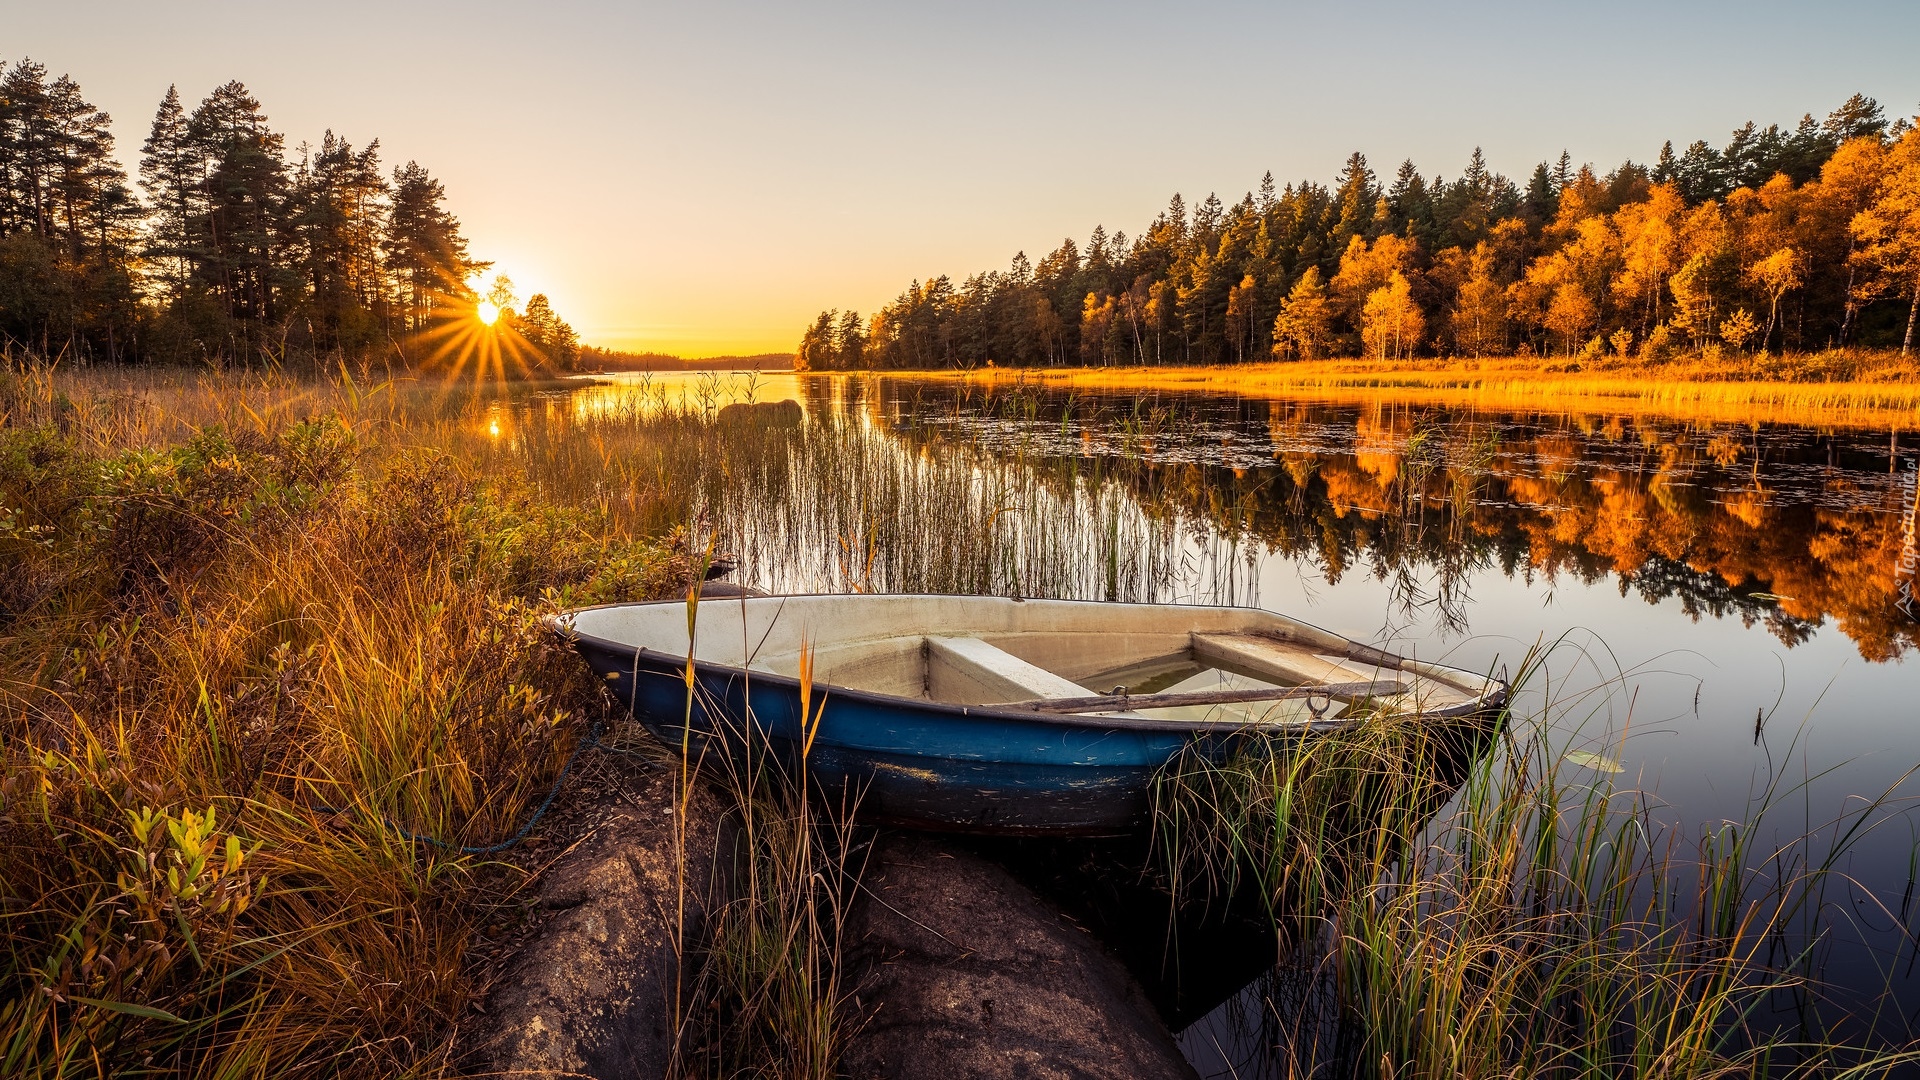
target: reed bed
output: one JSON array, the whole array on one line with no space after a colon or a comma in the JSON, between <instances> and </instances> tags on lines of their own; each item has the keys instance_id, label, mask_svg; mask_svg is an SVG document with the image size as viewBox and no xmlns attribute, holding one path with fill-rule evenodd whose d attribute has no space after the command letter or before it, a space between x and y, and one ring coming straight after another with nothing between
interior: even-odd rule
<instances>
[{"instance_id":1,"label":"reed bed","mask_svg":"<svg viewBox=\"0 0 1920 1080\"><path fill-rule=\"evenodd\" d=\"M1785 423L1834 428L1912 429L1920 420L1920 370L1896 356L1846 353L1784 358L1739 358L1722 362L1684 361L1661 365L1586 360L1584 364L1505 358L1476 361L1379 362L1355 359L1215 367L988 369L965 372L888 372L889 377L969 381L998 386L1028 384L1103 391L1186 391L1319 400L1337 403L1386 403L1470 408L1488 412L1579 411L1737 424Z\"/></svg>"},{"instance_id":2,"label":"reed bed","mask_svg":"<svg viewBox=\"0 0 1920 1080\"><path fill-rule=\"evenodd\" d=\"M1776 778L1755 797L1748 819L1694 828L1662 819L1657 796L1617 782L1602 757L1567 754L1580 729L1578 699L1554 701L1546 661L1563 644L1528 656L1517 682L1519 708L1480 728L1440 730L1416 717L1381 715L1344 734L1297 746L1251 745L1222 763L1195 756L1174 763L1155 793L1157 857L1179 890L1206 898L1250 891L1263 899L1282 934L1282 960L1256 1012L1239 1018L1280 1054L1272 1075L1396 1077L1581 1077L1876 1076L1920 1062L1920 1049L1850 1047L1830 1042L1813 957L1831 885L1846 854L1896 798L1892 790L1857 801L1777 850L1758 846L1772 818L1790 811L1799 792ZM1761 1015L1787 996L1798 1008L1797 1024L1786 1029Z\"/></svg>"},{"instance_id":3,"label":"reed bed","mask_svg":"<svg viewBox=\"0 0 1920 1080\"><path fill-rule=\"evenodd\" d=\"M827 411L775 423L726 418L714 407L675 400L660 388L590 412L547 401L500 414L484 431L447 431L439 441L522 474L557 498L590 504L631 530L644 532L668 521L695 521L741 562L741 582L774 591L971 593L1146 600L1193 594L1200 576L1179 515L1166 506L1143 507L1119 474L1087 469L1040 448L990 446L966 436L933 443L902 440L894 419Z\"/></svg>"}]
</instances>

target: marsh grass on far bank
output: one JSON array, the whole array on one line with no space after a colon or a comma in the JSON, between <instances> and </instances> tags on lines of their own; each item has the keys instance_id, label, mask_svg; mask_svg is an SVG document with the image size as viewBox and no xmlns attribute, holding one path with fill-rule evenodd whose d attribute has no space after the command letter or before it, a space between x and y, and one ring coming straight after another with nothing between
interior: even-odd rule
<instances>
[{"instance_id":1,"label":"marsh grass on far bank","mask_svg":"<svg viewBox=\"0 0 1920 1080\"><path fill-rule=\"evenodd\" d=\"M1494 412L1591 410L1615 415L1652 416L1724 423L1788 423L1812 426L1909 429L1920 423L1920 363L1894 352L1848 350L1823 353L1763 356L1731 354L1716 358L1691 357L1658 364L1604 357L1575 360L1532 357L1379 361L1358 358L1200 367L1145 367L977 368L970 371L887 372L894 377L978 381L991 385L1024 384L1107 391L1181 390L1345 402L1469 407Z\"/></svg>"}]
</instances>

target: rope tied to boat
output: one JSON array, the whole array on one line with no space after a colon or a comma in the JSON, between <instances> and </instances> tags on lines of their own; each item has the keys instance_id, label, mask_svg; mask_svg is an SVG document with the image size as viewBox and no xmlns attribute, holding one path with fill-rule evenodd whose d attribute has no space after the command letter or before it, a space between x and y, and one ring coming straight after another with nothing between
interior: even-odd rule
<instances>
[{"instance_id":1,"label":"rope tied to boat","mask_svg":"<svg viewBox=\"0 0 1920 1080\"><path fill-rule=\"evenodd\" d=\"M605 747L601 740L604 723L596 718L587 736L569 755L558 776L536 810L517 832L507 839L490 845L460 845L431 836L406 829L389 818L369 814L355 807L315 806L315 812L334 815L352 815L377 820L385 827L409 841L426 844L463 855L486 855L509 849L524 840L551 807L578 758L587 750Z\"/></svg>"}]
</instances>

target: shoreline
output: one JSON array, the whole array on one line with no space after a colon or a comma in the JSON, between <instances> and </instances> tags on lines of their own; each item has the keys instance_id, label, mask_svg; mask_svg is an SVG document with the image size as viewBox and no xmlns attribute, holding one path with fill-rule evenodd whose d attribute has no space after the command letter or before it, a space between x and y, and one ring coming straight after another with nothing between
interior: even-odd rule
<instances>
[{"instance_id":1,"label":"shoreline","mask_svg":"<svg viewBox=\"0 0 1920 1080\"><path fill-rule=\"evenodd\" d=\"M1230 367L1022 368L879 370L848 372L796 371L801 376L856 374L998 386L1043 386L1064 389L1217 393L1262 398L1357 403L1460 406L1492 412L1542 411L1662 416L1675 419L1904 430L1920 426L1920 381L1795 381L1755 378L1706 377L1687 367L1545 372L1508 357L1504 360L1390 363L1344 360L1254 364Z\"/></svg>"}]
</instances>

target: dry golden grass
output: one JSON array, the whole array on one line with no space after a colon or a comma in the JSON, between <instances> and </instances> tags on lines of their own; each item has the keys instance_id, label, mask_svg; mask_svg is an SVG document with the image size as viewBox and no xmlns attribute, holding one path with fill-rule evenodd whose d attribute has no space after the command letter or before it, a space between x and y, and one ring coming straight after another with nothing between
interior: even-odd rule
<instances>
[{"instance_id":1,"label":"dry golden grass","mask_svg":"<svg viewBox=\"0 0 1920 1080\"><path fill-rule=\"evenodd\" d=\"M889 372L894 377L971 381L989 385L1021 384L1108 391L1182 391L1296 398L1345 403L1386 403L1470 408L1490 412L1591 412L1745 424L1790 423L1819 427L1908 429L1920 423L1920 367L1886 354L1824 354L1808 357L1679 361L1654 367L1631 362L1589 361L1570 371L1568 362L1534 358L1382 362L1353 358L1226 367L1083 368Z\"/></svg>"},{"instance_id":2,"label":"dry golden grass","mask_svg":"<svg viewBox=\"0 0 1920 1080\"><path fill-rule=\"evenodd\" d=\"M691 569L666 546L612 539L592 511L552 505L520 477L484 474L413 439L397 414L345 384L189 376L61 376L36 368L0 372L0 1076L430 1076L454 1070L474 981L464 957L494 899L469 858L409 839L408 831L480 846L512 833L551 780L601 693L542 628L541 614L579 601L657 595L679 587Z\"/></svg>"},{"instance_id":3,"label":"dry golden grass","mask_svg":"<svg viewBox=\"0 0 1920 1080\"><path fill-rule=\"evenodd\" d=\"M0 355L0 1077L451 1076L474 1067L471 1003L487 994L491 969L474 948L510 927L540 849L493 854L532 814L584 733L620 718L602 687L544 626L545 615L589 603L680 596L701 570L678 536L703 467L772 457L786 436L683 407L550 430L513 419L539 388L165 369L58 370ZM851 878L838 860L850 846L776 777L716 770L740 895L722 896L704 939L682 941L692 961L674 1076L831 1076L844 1027L836 947Z\"/></svg>"}]
</instances>

